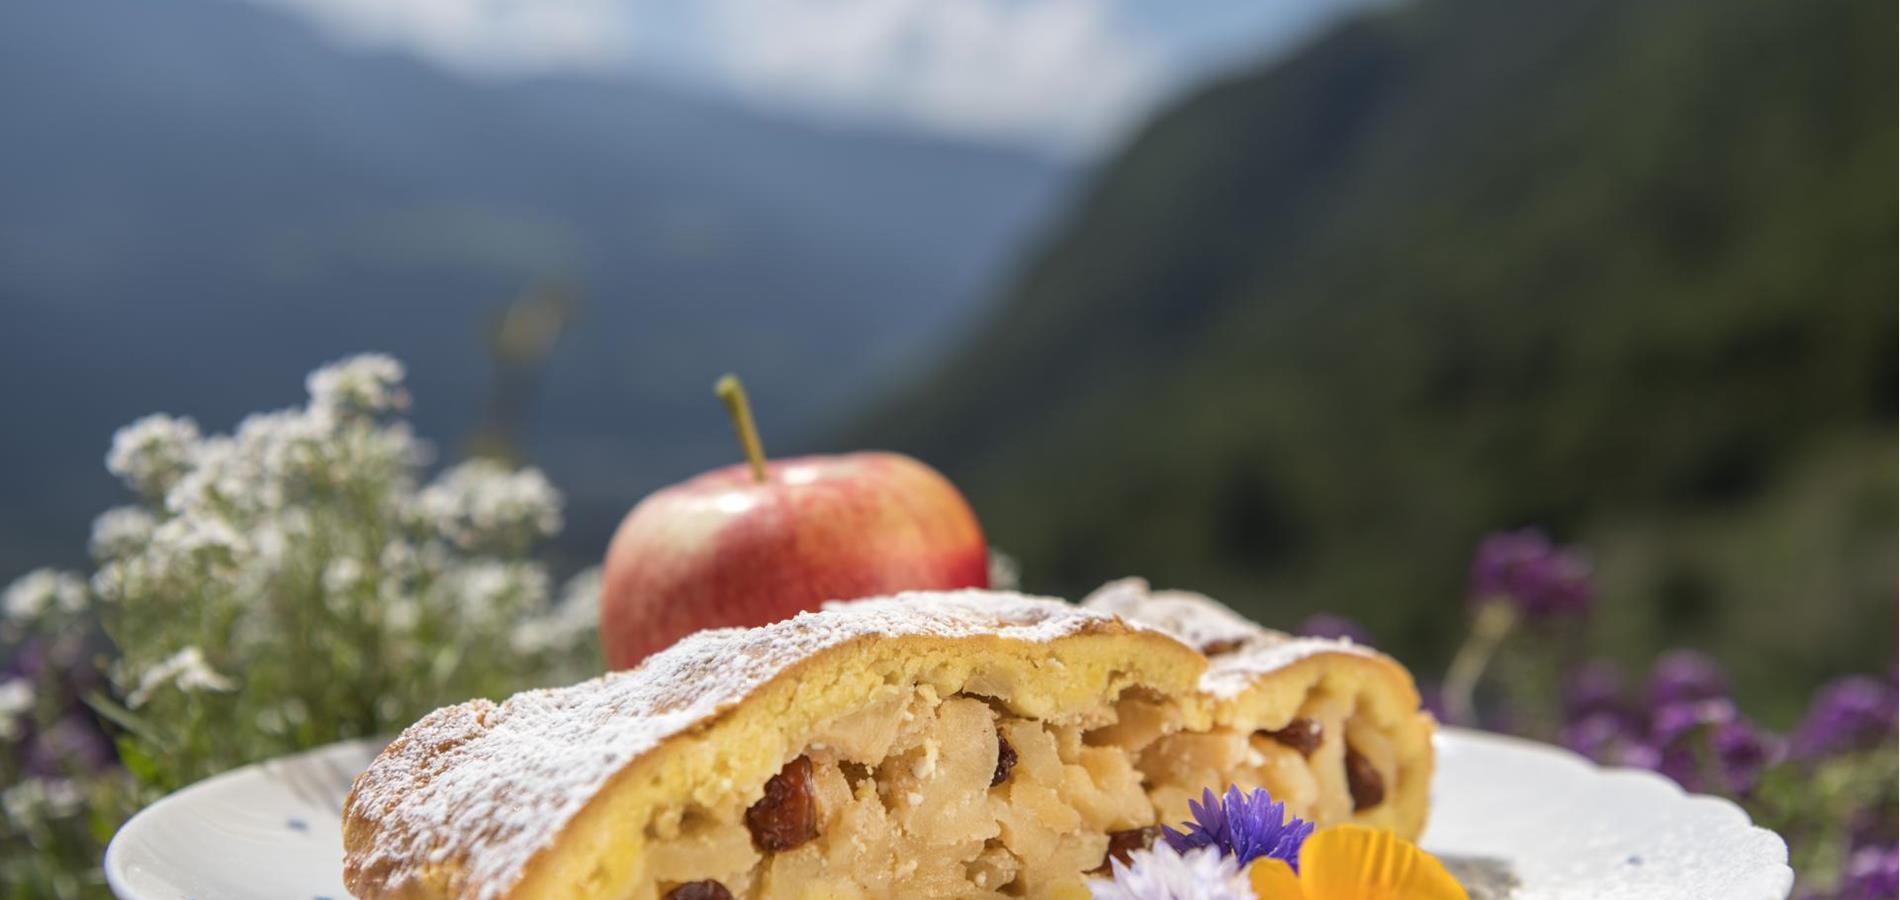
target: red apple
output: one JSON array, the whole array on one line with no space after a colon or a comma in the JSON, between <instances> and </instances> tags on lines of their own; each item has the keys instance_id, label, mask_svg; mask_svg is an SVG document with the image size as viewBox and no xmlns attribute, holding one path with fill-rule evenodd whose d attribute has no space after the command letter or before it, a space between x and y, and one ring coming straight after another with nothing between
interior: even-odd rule
<instances>
[{"instance_id":1,"label":"red apple","mask_svg":"<svg viewBox=\"0 0 1900 900\"><path fill-rule=\"evenodd\" d=\"M923 463L897 453L871 452L763 461L738 385L721 380L721 394L728 402L752 461L708 472L650 495L633 509L614 535L604 562L601 622L603 649L609 669L628 668L693 631L715 627L763 625L815 608L827 600L856 598L912 589L947 589L988 586L986 540L968 503L948 480Z\"/></svg>"}]
</instances>

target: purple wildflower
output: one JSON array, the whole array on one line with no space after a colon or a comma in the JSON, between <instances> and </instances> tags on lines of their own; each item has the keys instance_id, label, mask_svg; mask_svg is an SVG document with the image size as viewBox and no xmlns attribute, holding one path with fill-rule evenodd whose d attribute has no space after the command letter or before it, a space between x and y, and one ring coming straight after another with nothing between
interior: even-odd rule
<instances>
[{"instance_id":1,"label":"purple wildflower","mask_svg":"<svg viewBox=\"0 0 1900 900\"><path fill-rule=\"evenodd\" d=\"M1650 732L1653 742L1660 746L1666 747L1679 743L1706 726L1717 726L1736 720L1737 712L1733 703L1726 699L1709 699L1669 703L1655 710L1652 717Z\"/></svg>"},{"instance_id":2,"label":"purple wildflower","mask_svg":"<svg viewBox=\"0 0 1900 900\"><path fill-rule=\"evenodd\" d=\"M1892 847L1896 845L1896 820L1892 797L1882 802L1856 810L1850 815L1848 824L1849 846L1856 848L1871 846Z\"/></svg>"},{"instance_id":3,"label":"purple wildflower","mask_svg":"<svg viewBox=\"0 0 1900 900\"><path fill-rule=\"evenodd\" d=\"M1715 762L1729 792L1736 795L1746 795L1752 792L1764 770L1776 761L1779 754L1778 741L1746 719L1738 719L1716 726L1710 737L1710 744Z\"/></svg>"},{"instance_id":4,"label":"purple wildflower","mask_svg":"<svg viewBox=\"0 0 1900 900\"><path fill-rule=\"evenodd\" d=\"M1299 636L1322 638L1344 638L1360 644L1369 645L1373 643L1370 633L1360 624L1351 618L1333 614L1319 613L1308 617L1301 623L1296 632Z\"/></svg>"},{"instance_id":5,"label":"purple wildflower","mask_svg":"<svg viewBox=\"0 0 1900 900\"><path fill-rule=\"evenodd\" d=\"M1238 786L1230 786L1223 797L1217 798L1211 789L1205 789L1201 802L1190 801L1189 806L1195 822L1185 823L1186 833L1163 826L1166 842L1181 854L1202 847L1214 846L1233 857L1242 870L1257 858L1270 857L1285 861L1297 870L1299 852L1305 840L1314 830L1314 824L1287 814L1284 803L1273 801L1265 789L1256 789L1249 795L1243 795Z\"/></svg>"},{"instance_id":6,"label":"purple wildflower","mask_svg":"<svg viewBox=\"0 0 1900 900\"><path fill-rule=\"evenodd\" d=\"M1543 620L1588 612L1594 598L1591 565L1585 556L1574 548L1555 546L1540 530L1526 529L1517 531L1493 533L1482 540L1473 560L1470 573L1470 596L1475 603L1508 602L1528 619Z\"/></svg>"},{"instance_id":7,"label":"purple wildflower","mask_svg":"<svg viewBox=\"0 0 1900 900\"><path fill-rule=\"evenodd\" d=\"M1850 857L1844 871L1838 897L1842 900L1892 900L1900 895L1900 855L1893 846L1860 848Z\"/></svg>"},{"instance_id":8,"label":"purple wildflower","mask_svg":"<svg viewBox=\"0 0 1900 900\"><path fill-rule=\"evenodd\" d=\"M1718 664L1710 657L1696 650L1675 650L1658 658L1651 670L1648 688L1648 699L1652 709L1659 709L1670 704L1726 698L1729 693L1728 681Z\"/></svg>"},{"instance_id":9,"label":"purple wildflower","mask_svg":"<svg viewBox=\"0 0 1900 900\"><path fill-rule=\"evenodd\" d=\"M1624 681L1620 668L1614 663L1607 660L1592 660L1574 669L1565 677L1562 692L1566 715L1575 721L1603 713L1622 713L1624 705Z\"/></svg>"},{"instance_id":10,"label":"purple wildflower","mask_svg":"<svg viewBox=\"0 0 1900 900\"><path fill-rule=\"evenodd\" d=\"M94 718L82 710L75 710L68 713L50 727L36 734L26 748L25 767L29 774L46 777L67 776L96 773L117 763L116 752Z\"/></svg>"},{"instance_id":11,"label":"purple wildflower","mask_svg":"<svg viewBox=\"0 0 1900 900\"><path fill-rule=\"evenodd\" d=\"M1565 726L1562 733L1562 744L1575 752L1597 761L1609 761L1618 747L1637 739L1624 718L1612 713L1600 712L1590 714Z\"/></svg>"},{"instance_id":12,"label":"purple wildflower","mask_svg":"<svg viewBox=\"0 0 1900 900\"><path fill-rule=\"evenodd\" d=\"M1780 741L1738 714L1733 702L1722 698L1671 703L1655 711L1651 724L1650 741L1659 754L1656 769L1690 790L1720 790L1739 795L1751 792L1763 771L1780 757Z\"/></svg>"},{"instance_id":13,"label":"purple wildflower","mask_svg":"<svg viewBox=\"0 0 1900 900\"><path fill-rule=\"evenodd\" d=\"M1878 679L1864 676L1853 676L1832 681L1818 693L1808 714L1795 734L1792 751L1798 758L1811 760L1839 752L1866 748L1876 745L1894 733L1896 725L1896 705L1900 700L1888 684Z\"/></svg>"},{"instance_id":14,"label":"purple wildflower","mask_svg":"<svg viewBox=\"0 0 1900 900\"><path fill-rule=\"evenodd\" d=\"M1658 772L1662 771L1664 760L1662 751L1649 743L1633 741L1632 742L1615 747L1604 761L1621 766Z\"/></svg>"},{"instance_id":15,"label":"purple wildflower","mask_svg":"<svg viewBox=\"0 0 1900 900\"><path fill-rule=\"evenodd\" d=\"M13 676L31 679L37 678L46 665L46 654L42 642L37 639L29 639L18 644L0 666L0 677Z\"/></svg>"},{"instance_id":16,"label":"purple wildflower","mask_svg":"<svg viewBox=\"0 0 1900 900\"><path fill-rule=\"evenodd\" d=\"M1656 765L1653 770L1663 775L1689 791L1701 792L1707 789L1703 764L1692 745L1684 743L1656 748Z\"/></svg>"},{"instance_id":17,"label":"purple wildflower","mask_svg":"<svg viewBox=\"0 0 1900 900\"><path fill-rule=\"evenodd\" d=\"M1564 746L1595 761L1607 764L1656 771L1661 769L1664 760L1662 751L1648 742L1641 728L1637 727L1628 716L1613 712L1601 712L1589 715L1566 726L1561 737Z\"/></svg>"}]
</instances>

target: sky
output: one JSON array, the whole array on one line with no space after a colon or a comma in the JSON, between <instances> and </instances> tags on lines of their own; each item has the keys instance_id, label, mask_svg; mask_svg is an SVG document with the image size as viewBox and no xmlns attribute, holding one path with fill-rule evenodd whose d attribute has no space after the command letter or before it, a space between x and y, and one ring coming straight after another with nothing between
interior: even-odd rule
<instances>
[{"instance_id":1,"label":"sky","mask_svg":"<svg viewBox=\"0 0 1900 900\"><path fill-rule=\"evenodd\" d=\"M1111 144L1158 101L1211 72L1288 47L1344 12L1379 0L248 0L303 15L341 43L410 53L477 78L575 72L608 77L655 77L793 113L883 122L982 141L1023 146L1083 157Z\"/></svg>"}]
</instances>

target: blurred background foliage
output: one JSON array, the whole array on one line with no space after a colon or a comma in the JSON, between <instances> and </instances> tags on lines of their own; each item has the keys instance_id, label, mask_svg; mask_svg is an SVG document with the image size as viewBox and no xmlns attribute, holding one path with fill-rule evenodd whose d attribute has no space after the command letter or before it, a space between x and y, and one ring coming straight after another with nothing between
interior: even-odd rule
<instances>
[{"instance_id":1,"label":"blurred background foliage","mask_svg":"<svg viewBox=\"0 0 1900 900\"><path fill-rule=\"evenodd\" d=\"M784 442L848 412L895 362L925 353L941 331L971 315L969 300L1071 178L1074 167L1016 147L865 122L829 122L648 79L560 71L526 77L470 77L400 52L349 45L289 14L290 0L23 0L0 7L0 351L0 415L29 426L0 444L0 573L81 561L88 516L118 499L98 464L113 428L159 409L220 426L279 403L315 365L366 349L391 353L409 364L420 430L451 457L498 416L521 427L513 437L568 495L574 566L597 559L608 532L640 494L730 458L730 432L705 392L720 370L740 365L754 385L776 385L761 425ZM569 294L568 327L521 414L517 386L509 354L518 350L493 332L511 300L548 290ZM347 7L430 21L428 7L400 1Z\"/></svg>"},{"instance_id":2,"label":"blurred background foliage","mask_svg":"<svg viewBox=\"0 0 1900 900\"><path fill-rule=\"evenodd\" d=\"M1028 587L1072 595L1120 573L1208 591L1269 622L1291 624L1316 609L1355 615L1401 657L1434 669L1464 625L1458 597L1468 548L1488 529L1539 522L1595 548L1606 603L1591 642L1633 663L1672 643L1715 650L1761 715L1784 725L1822 677L1891 661L1895 639L1895 144L1892 4L1637 0L1438 0L1366 15L1279 63L1222 80L1163 114L1092 180L1079 203L943 368L864 417L845 443L895 445L941 465L971 496L995 542L1020 558Z\"/></svg>"},{"instance_id":3,"label":"blurred background foliage","mask_svg":"<svg viewBox=\"0 0 1900 900\"><path fill-rule=\"evenodd\" d=\"M1673 669L1691 659L1726 708L1694 741L1741 737L1733 793L1793 838L1805 888L1848 893L1852 853L1871 852L1891 897L1896 526L1896 6L1859 0L1285 0L963 0L956 3L428 3L285 0L13 0L0 11L0 347L0 585L10 584L0 625L0 800L0 896L97 896L99 848L124 814L177 782L297 746L388 730L445 700L589 672L589 579L551 587L597 561L615 523L645 492L738 457L709 385L724 370L744 373L774 452L885 447L913 452L953 477L1032 590L1075 596L1123 574L1213 594L1281 628L1322 610L1355 618L1431 685L1472 625L1466 568L1483 534L1532 524L1593 557L1594 608L1514 636L1477 697L1487 724L1564 742L1607 761L1684 748L1656 734ZM256 460L329 459L362 490L284 494L242 530L314 512L362 546L272 554L209 540L154 493L100 525L148 522L151 535L95 560L103 574L188 538L178 559L222 567L213 592L85 578L92 517L127 498L101 464L114 429L157 410L193 419L148 418L127 433ZM316 389L347 374L415 396L412 426L328 416ZM698 82L617 65L616 26L699 40ZM450 549L463 512L520 507L553 516L505 551ZM226 634L142 626L138 615L187 622L186 606L266 623ZM1608 691L1609 719L1557 682L1605 670L1649 682ZM314 365L375 349L315 380L308 406L241 421L285 402ZM357 433L389 436L386 464L328 455ZM785 98L813 86L864 102L859 115ZM1778 760L1780 735L1839 747ZM765 67L717 72L751 41Z\"/></svg>"},{"instance_id":4,"label":"blurred background foliage","mask_svg":"<svg viewBox=\"0 0 1900 900\"><path fill-rule=\"evenodd\" d=\"M1124 573L1220 595L1267 622L1288 625L1321 608L1350 614L1423 672L1443 666L1463 626L1463 565L1481 533L1531 523L1594 549L1604 601L1589 643L1634 664L1666 646L1701 646L1722 658L1754 712L1781 727L1826 677L1889 666L1895 635L1895 7L1856 0L1584 0L1302 4L1343 16L1307 40L1213 52L1191 75L1245 58L1213 81L1163 97L1153 116L1095 156L864 119L825 119L656 81L565 72L478 79L396 51L339 44L286 11L309 3L21 0L0 10L0 384L0 415L17 425L0 447L0 576L84 562L88 522L120 496L98 463L112 429L154 409L192 416L213 431L279 402L312 365L367 348L407 361L418 429L448 463L470 451L538 465L563 492L567 526L548 554L561 575L596 561L616 521L645 491L736 457L707 385L726 368L746 374L773 450L888 446L917 453L965 487L997 545L1020 559L1027 588L1074 595Z\"/></svg>"}]
</instances>

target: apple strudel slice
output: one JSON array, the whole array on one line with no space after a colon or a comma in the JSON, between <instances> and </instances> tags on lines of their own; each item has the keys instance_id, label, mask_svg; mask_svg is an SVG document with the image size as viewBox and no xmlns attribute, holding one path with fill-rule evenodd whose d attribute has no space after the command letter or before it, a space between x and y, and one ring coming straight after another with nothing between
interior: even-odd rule
<instances>
[{"instance_id":1,"label":"apple strudel slice","mask_svg":"<svg viewBox=\"0 0 1900 900\"><path fill-rule=\"evenodd\" d=\"M344 809L345 881L357 897L574 898L681 900L734 897L1085 897L1084 880L1110 856L1153 841L1163 821L1157 801L1244 778L1244 759L1230 771L1167 765L1168 737L1212 730L1221 708L1201 690L1208 661L1198 650L1154 628L1063 602L967 590L851 602L761 628L702 631L632 669L561 689L522 693L499 705L479 700L436 711L403 733L357 780Z\"/></svg>"},{"instance_id":2,"label":"apple strudel slice","mask_svg":"<svg viewBox=\"0 0 1900 900\"><path fill-rule=\"evenodd\" d=\"M1194 788L1183 794L1174 789L1222 774L1243 788L1264 787L1294 814L1323 825L1349 821L1386 828L1414 840L1424 828L1432 770L1434 719L1422 707L1412 677L1397 661L1348 640L1297 638L1261 627L1209 597L1184 591L1152 591L1144 580L1131 577L1104 585L1084 600L1084 606L1165 631L1206 654L1210 664L1199 683L1201 697L1211 708L1211 727L1157 737L1156 753L1143 757L1144 772L1157 778L1154 798L1165 819L1185 817Z\"/></svg>"}]
</instances>

